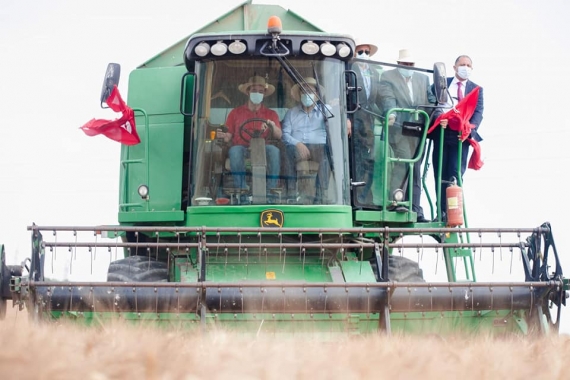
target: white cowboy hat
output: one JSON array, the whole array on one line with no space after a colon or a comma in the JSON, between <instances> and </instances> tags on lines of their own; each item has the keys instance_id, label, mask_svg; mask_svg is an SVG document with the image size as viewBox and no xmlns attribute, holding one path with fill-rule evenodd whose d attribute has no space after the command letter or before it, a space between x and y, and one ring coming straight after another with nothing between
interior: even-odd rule
<instances>
[{"instance_id":1,"label":"white cowboy hat","mask_svg":"<svg viewBox=\"0 0 570 380\"><path fill-rule=\"evenodd\" d=\"M397 60L397 62L411 63L415 63L415 59L414 59L412 54L410 50L406 49L403 49L399 50L399 57Z\"/></svg>"},{"instance_id":2,"label":"white cowboy hat","mask_svg":"<svg viewBox=\"0 0 570 380\"><path fill-rule=\"evenodd\" d=\"M369 56L373 56L378 50L378 48L376 45L369 43L361 41L360 39L356 39L355 42L355 53L358 52L359 48L365 45L368 45L370 48L370 52Z\"/></svg>"},{"instance_id":3,"label":"white cowboy hat","mask_svg":"<svg viewBox=\"0 0 570 380\"><path fill-rule=\"evenodd\" d=\"M239 85L238 87L239 91L247 95L248 95L248 91L247 93L249 87L256 84L265 86L266 91L265 92L265 96L269 96L273 94L275 90L274 86L266 82L265 78L264 78L260 76L254 76L249 78L247 82Z\"/></svg>"},{"instance_id":4,"label":"white cowboy hat","mask_svg":"<svg viewBox=\"0 0 570 380\"><path fill-rule=\"evenodd\" d=\"M291 95L296 101L300 101L301 90L299 84L295 84L291 89ZM314 86L316 89L317 85L317 81L314 78L310 77L306 77L308 78L304 78L305 82L310 85ZM324 87L319 85L319 92L321 97L324 92L325 91Z\"/></svg>"}]
</instances>

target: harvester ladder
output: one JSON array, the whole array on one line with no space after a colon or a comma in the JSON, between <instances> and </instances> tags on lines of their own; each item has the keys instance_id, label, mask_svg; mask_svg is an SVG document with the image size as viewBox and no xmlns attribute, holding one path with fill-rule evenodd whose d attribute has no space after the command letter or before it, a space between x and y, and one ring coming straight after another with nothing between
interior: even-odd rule
<instances>
[{"instance_id":1,"label":"harvester ladder","mask_svg":"<svg viewBox=\"0 0 570 380\"><path fill-rule=\"evenodd\" d=\"M456 264L458 259L463 259L463 264L465 272L465 278L460 281L476 281L474 266L474 256L472 248L444 248L444 256L446 264L446 270L449 281L457 282ZM442 238L442 242L459 244L464 243L470 243L470 237L468 233L461 233L447 233ZM436 175L436 179L437 183L442 183L442 168L444 133L444 129L440 128L439 138L440 146L439 152L437 158L439 161L439 169ZM422 185L429 202L432 218L434 214L434 209L430 195L426 185L426 179L429 168L429 160L426 160L422 176ZM461 168L462 144L458 144L458 163L457 161L458 172L456 176L457 185L462 188ZM437 187L436 196L436 215L440 218L442 214L440 207L441 203L441 197L446 195L440 194L440 190L444 187ZM463 196L462 208L463 206L464 223L465 227L469 227L467 217L466 203L464 193ZM430 141L427 148L427 157L431 157L432 142Z\"/></svg>"},{"instance_id":2,"label":"harvester ladder","mask_svg":"<svg viewBox=\"0 0 570 380\"><path fill-rule=\"evenodd\" d=\"M134 164L141 164L145 165L146 183L148 187L150 180L150 167L148 158L149 156L149 143L150 137L148 115L144 109L137 108L133 108L134 113L139 112L143 114L145 122L144 158L130 159L129 157L130 147L122 147L121 160L121 172L120 176L122 183L123 192L120 193L119 206L120 211L127 211L127 208L132 207L141 208L145 211L149 211L149 201L141 202L127 202L129 193L128 180L129 165Z\"/></svg>"},{"instance_id":3,"label":"harvester ladder","mask_svg":"<svg viewBox=\"0 0 570 380\"><path fill-rule=\"evenodd\" d=\"M460 281L476 281L474 266L474 256L471 248L454 247L452 248L444 248L444 255L446 264L446 268L449 281L456 282L457 280L457 261L461 259L463 260L463 265L465 272L465 278ZM443 240L444 243L449 243L460 244L465 242L470 243L469 235L466 233L453 232L451 233L446 233Z\"/></svg>"}]
</instances>

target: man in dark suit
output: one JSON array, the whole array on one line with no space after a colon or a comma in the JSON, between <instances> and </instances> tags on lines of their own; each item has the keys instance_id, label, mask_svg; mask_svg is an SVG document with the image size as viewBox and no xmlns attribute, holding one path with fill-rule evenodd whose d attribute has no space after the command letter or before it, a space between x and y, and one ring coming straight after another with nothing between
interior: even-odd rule
<instances>
[{"instance_id":1,"label":"man in dark suit","mask_svg":"<svg viewBox=\"0 0 570 380\"><path fill-rule=\"evenodd\" d=\"M375 116L372 114L380 115L378 90L379 78L378 65L372 65L366 62L372 56L377 52L378 48L374 44L360 42L356 42L355 53L355 58L360 60L353 64L352 69L356 73L358 84L362 89L358 94L358 100L361 108L353 114L352 123L353 154L354 160L353 165L354 169L353 181L362 182L366 185L356 188L356 199L358 204L363 205L372 205L372 195L370 191L373 179L374 165L374 132Z\"/></svg>"},{"instance_id":2,"label":"man in dark suit","mask_svg":"<svg viewBox=\"0 0 570 380\"><path fill-rule=\"evenodd\" d=\"M443 121L432 133L431 136L434 141L434 149L432 154L432 158L436 187L436 191L441 188L441 211L445 213L447 206L447 201L444 192L449 183L443 182L443 186L437 184L438 180L440 149L442 152L441 177L442 181L450 181L452 177L456 178L460 184L466 170L468 153L470 145L468 141L463 141L461 153L461 168L458 167L459 143L458 132L445 128L447 121ZM461 55L456 60L454 66L455 76L447 79L448 90L451 97L448 101L447 106L451 107L459 102L466 95L475 89L478 85L468 79L472 71L472 61L470 57L466 55ZM483 140L477 131L483 119L484 102L483 99L483 90L480 86L479 95L476 108L472 116L469 121L473 126L470 137L479 142ZM444 134L443 147L440 143L440 139L441 127L444 127ZM445 214L442 214L442 219L445 220ZM442 109L438 112L445 112ZM434 113L435 117L439 116Z\"/></svg>"},{"instance_id":3,"label":"man in dark suit","mask_svg":"<svg viewBox=\"0 0 570 380\"><path fill-rule=\"evenodd\" d=\"M386 113L391 109L398 108L414 109L418 108L430 113L432 109L419 107L435 103L435 97L432 92L427 75L403 67L383 72L380 82L380 95L382 102L382 107ZM389 141L395 157L410 159L414 157L419 148L420 135L414 136L403 134L402 124L406 121L413 121L411 113L400 112L388 115L389 133ZM417 222L427 222L420 204L421 192L421 165L423 154L422 149L422 155L414 165L413 176L412 211L417 212ZM392 170L390 192L399 188L407 191L408 175L408 164L400 163L395 163ZM399 51L398 65L412 67L416 64L409 49L403 49ZM422 123L426 120L417 120Z\"/></svg>"}]
</instances>

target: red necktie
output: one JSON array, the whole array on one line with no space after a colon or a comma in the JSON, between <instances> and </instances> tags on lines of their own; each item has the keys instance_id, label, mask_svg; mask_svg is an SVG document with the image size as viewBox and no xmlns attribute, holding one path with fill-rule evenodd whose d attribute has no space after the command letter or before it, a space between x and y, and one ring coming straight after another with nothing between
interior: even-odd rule
<instances>
[{"instance_id":1,"label":"red necktie","mask_svg":"<svg viewBox=\"0 0 570 380\"><path fill-rule=\"evenodd\" d=\"M460 101L462 100L464 96L463 97L463 92L461 90L462 83L460 82L458 82L457 85L458 89L457 90L457 97L458 101Z\"/></svg>"}]
</instances>

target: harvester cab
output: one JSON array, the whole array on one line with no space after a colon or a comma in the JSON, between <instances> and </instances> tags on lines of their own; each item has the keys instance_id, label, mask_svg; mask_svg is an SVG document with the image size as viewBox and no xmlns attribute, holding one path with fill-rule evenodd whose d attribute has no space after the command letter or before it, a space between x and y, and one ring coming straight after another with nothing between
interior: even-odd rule
<instances>
[{"instance_id":1,"label":"harvester cab","mask_svg":"<svg viewBox=\"0 0 570 380\"><path fill-rule=\"evenodd\" d=\"M446 98L445 67L437 62L432 69L404 67L431 76L435 89L434 100L413 108L385 107L381 99L371 105L364 101L365 84L358 67L365 64L375 79L398 65L354 58L355 41L350 36L326 33L294 13L277 6L252 4L250 0L131 71L128 82L128 104L134 112L141 144L121 147L118 226L30 226L33 246L28 266L6 266L2 249L1 306L9 299L20 308L26 307L34 319L70 318L90 323L116 317L206 327L219 324L242 330L343 333L347 332L484 330L500 333L556 330L567 289L549 224L527 229L480 229L451 227L442 220L419 224L412 203L414 169L424 156L431 112ZM474 249L487 259L503 249L519 259L518 270L507 271L508 279L476 280ZM120 65L109 64L101 93L101 106L105 105L113 88L119 85ZM426 282L426 269L443 257L443 280ZM97 266L104 266L103 277L95 274ZM58 261L65 275L57 276Z\"/></svg>"}]
</instances>

